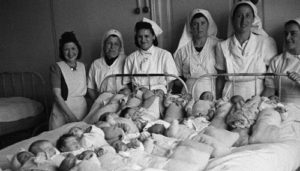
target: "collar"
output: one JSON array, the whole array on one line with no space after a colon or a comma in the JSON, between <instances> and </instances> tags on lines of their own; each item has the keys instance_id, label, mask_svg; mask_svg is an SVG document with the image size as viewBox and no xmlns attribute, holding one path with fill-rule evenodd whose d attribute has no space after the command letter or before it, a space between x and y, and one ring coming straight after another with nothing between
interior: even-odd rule
<instances>
[{"instance_id":1,"label":"collar","mask_svg":"<svg viewBox=\"0 0 300 171\"><path fill-rule=\"evenodd\" d=\"M296 59L300 60L300 55L296 55L292 54L287 51L284 53L286 53L285 56L286 59L298 58Z\"/></svg>"},{"instance_id":2,"label":"collar","mask_svg":"<svg viewBox=\"0 0 300 171\"><path fill-rule=\"evenodd\" d=\"M155 49L154 45L153 45L147 50L139 49L139 52L143 55L152 55L153 54Z\"/></svg>"},{"instance_id":3,"label":"collar","mask_svg":"<svg viewBox=\"0 0 300 171\"><path fill-rule=\"evenodd\" d=\"M234 44L236 46L243 49L244 47L245 49L245 47L248 43L250 40L251 39L253 38L253 33L251 32L248 40L246 40L243 44L239 44L241 43L237 40L235 33L234 36L233 34L232 41Z\"/></svg>"}]
</instances>

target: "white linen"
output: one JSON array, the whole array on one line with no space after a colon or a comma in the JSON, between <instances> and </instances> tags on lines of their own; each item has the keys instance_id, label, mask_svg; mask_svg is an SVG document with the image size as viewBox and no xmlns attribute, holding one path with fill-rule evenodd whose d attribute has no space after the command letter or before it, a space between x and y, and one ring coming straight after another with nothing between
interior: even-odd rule
<instances>
[{"instance_id":1,"label":"white linen","mask_svg":"<svg viewBox=\"0 0 300 171\"><path fill-rule=\"evenodd\" d=\"M43 110L44 109L42 104L41 103L31 99L23 97L10 97L8 98L0 98L0 121L3 122L10 122L15 121L26 118L35 116L41 113Z\"/></svg>"}]
</instances>

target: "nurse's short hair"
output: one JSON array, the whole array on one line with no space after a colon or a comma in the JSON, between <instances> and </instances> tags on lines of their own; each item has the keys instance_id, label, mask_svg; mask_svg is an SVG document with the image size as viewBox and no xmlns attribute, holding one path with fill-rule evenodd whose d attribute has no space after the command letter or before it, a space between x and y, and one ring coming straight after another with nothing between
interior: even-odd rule
<instances>
[{"instance_id":1,"label":"nurse's short hair","mask_svg":"<svg viewBox=\"0 0 300 171\"><path fill-rule=\"evenodd\" d=\"M77 46L78 50L78 54L77 59L80 59L81 58L82 50L81 46L75 35L73 31L69 31L71 32L65 32L62 34L60 39L59 40L59 58L65 61L64 53L63 52L63 48L66 43L68 43L72 42Z\"/></svg>"},{"instance_id":2,"label":"nurse's short hair","mask_svg":"<svg viewBox=\"0 0 300 171\"><path fill-rule=\"evenodd\" d=\"M154 31L151 24L147 22L140 21L136 23L135 28L135 45L140 48L139 43L138 45L137 34L141 29L146 29L150 30L151 34L155 36L155 38L153 42L153 45L158 46L158 41Z\"/></svg>"}]
</instances>

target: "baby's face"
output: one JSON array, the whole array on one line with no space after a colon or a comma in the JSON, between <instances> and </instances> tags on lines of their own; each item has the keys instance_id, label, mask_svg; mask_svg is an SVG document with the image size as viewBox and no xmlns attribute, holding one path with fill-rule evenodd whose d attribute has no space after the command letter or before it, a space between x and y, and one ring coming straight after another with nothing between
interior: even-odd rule
<instances>
[{"instance_id":1,"label":"baby's face","mask_svg":"<svg viewBox=\"0 0 300 171\"><path fill-rule=\"evenodd\" d=\"M21 165L22 165L31 158L35 156L31 153L27 151L21 151L23 152L19 152L17 155L17 159Z\"/></svg>"},{"instance_id":2,"label":"baby's face","mask_svg":"<svg viewBox=\"0 0 300 171\"><path fill-rule=\"evenodd\" d=\"M125 114L125 118L126 118L130 119L135 120L140 116L140 111L139 113L138 108L132 108L128 110L127 114Z\"/></svg>"},{"instance_id":3,"label":"baby's face","mask_svg":"<svg viewBox=\"0 0 300 171\"><path fill-rule=\"evenodd\" d=\"M55 155L57 151L57 150L51 142L45 142L41 144L39 148L40 148L41 151L39 152L45 152L48 157L51 157Z\"/></svg>"},{"instance_id":4,"label":"baby's face","mask_svg":"<svg viewBox=\"0 0 300 171\"><path fill-rule=\"evenodd\" d=\"M84 133L82 129L78 127L76 127L72 128L69 132L71 134L79 138L83 136L83 132Z\"/></svg>"},{"instance_id":5,"label":"baby's face","mask_svg":"<svg viewBox=\"0 0 300 171\"><path fill-rule=\"evenodd\" d=\"M77 139L77 137L73 136L75 137L70 137L65 140L65 142L63 150L64 152L75 151L81 149L81 146Z\"/></svg>"},{"instance_id":6,"label":"baby's face","mask_svg":"<svg viewBox=\"0 0 300 171\"><path fill-rule=\"evenodd\" d=\"M202 95L201 93L200 100L204 100L213 101L214 97L212 93L213 92L206 91L205 93L204 91Z\"/></svg>"}]
</instances>

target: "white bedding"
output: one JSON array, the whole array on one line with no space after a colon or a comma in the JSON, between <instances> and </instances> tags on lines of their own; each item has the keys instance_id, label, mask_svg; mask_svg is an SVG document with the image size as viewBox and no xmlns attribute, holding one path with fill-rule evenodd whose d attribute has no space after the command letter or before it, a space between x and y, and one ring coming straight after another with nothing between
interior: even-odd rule
<instances>
[{"instance_id":1,"label":"white bedding","mask_svg":"<svg viewBox=\"0 0 300 171\"><path fill-rule=\"evenodd\" d=\"M212 171L281 171L293 171L297 169L300 165L300 122L292 119L289 119L282 124L280 134L280 139L277 143L261 144L256 144L233 148L230 154L217 158L211 159L207 165L205 170ZM17 152L21 148L27 148L34 141L40 139L45 139L53 141L57 140L57 138L68 130L75 125L80 126L86 126L88 125L82 122L68 124L58 129L48 132L43 133L39 136L22 141L16 144L10 146L0 151L0 167L5 168L9 165L6 155L11 155ZM290 111L291 112L298 112L298 110Z\"/></svg>"},{"instance_id":2,"label":"white bedding","mask_svg":"<svg viewBox=\"0 0 300 171\"><path fill-rule=\"evenodd\" d=\"M35 116L39 114L43 111L43 106L41 103L31 99L23 97L12 97L8 98L0 98L0 121L3 122L8 122L15 121L29 117Z\"/></svg>"}]
</instances>

